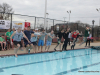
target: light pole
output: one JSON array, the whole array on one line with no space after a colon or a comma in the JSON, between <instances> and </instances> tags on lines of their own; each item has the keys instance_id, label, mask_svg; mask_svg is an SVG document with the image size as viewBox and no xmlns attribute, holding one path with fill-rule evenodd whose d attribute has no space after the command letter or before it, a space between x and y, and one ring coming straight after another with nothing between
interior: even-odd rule
<instances>
[{"instance_id":1,"label":"light pole","mask_svg":"<svg viewBox=\"0 0 100 75\"><path fill-rule=\"evenodd\" d=\"M45 0L45 8L44 19L44 30L46 27L45 28L46 25L46 19L47 7L47 0Z\"/></svg>"},{"instance_id":2,"label":"light pole","mask_svg":"<svg viewBox=\"0 0 100 75\"><path fill-rule=\"evenodd\" d=\"M47 22L46 29L48 29L48 17L49 13L46 13L47 17Z\"/></svg>"},{"instance_id":3,"label":"light pole","mask_svg":"<svg viewBox=\"0 0 100 75\"><path fill-rule=\"evenodd\" d=\"M70 21L70 17L71 11L72 10L66 12L69 14L69 23Z\"/></svg>"},{"instance_id":4,"label":"light pole","mask_svg":"<svg viewBox=\"0 0 100 75\"><path fill-rule=\"evenodd\" d=\"M100 8L99 9L95 9L100 13ZM100 25L100 16L99 18L99 27Z\"/></svg>"},{"instance_id":5,"label":"light pole","mask_svg":"<svg viewBox=\"0 0 100 75\"><path fill-rule=\"evenodd\" d=\"M39 17L37 23L37 29L39 26Z\"/></svg>"},{"instance_id":6,"label":"light pole","mask_svg":"<svg viewBox=\"0 0 100 75\"><path fill-rule=\"evenodd\" d=\"M94 37L94 22L96 21L92 20L92 25L93 23L92 30L92 37Z\"/></svg>"}]
</instances>

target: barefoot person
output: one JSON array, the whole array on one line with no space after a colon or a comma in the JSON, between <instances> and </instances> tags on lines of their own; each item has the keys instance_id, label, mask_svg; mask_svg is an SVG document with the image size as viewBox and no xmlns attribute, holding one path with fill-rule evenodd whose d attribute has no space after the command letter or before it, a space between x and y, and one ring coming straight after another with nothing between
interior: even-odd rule
<instances>
[{"instance_id":1,"label":"barefoot person","mask_svg":"<svg viewBox=\"0 0 100 75\"><path fill-rule=\"evenodd\" d=\"M29 26L28 25L27 30L24 31L24 33L30 42L31 36L31 34L35 32L31 31L31 27ZM30 49L32 49L33 48L33 44L28 42L25 38L24 41L26 48L27 54L29 52L30 54ZM35 49L33 49L33 50L34 50Z\"/></svg>"},{"instance_id":2,"label":"barefoot person","mask_svg":"<svg viewBox=\"0 0 100 75\"><path fill-rule=\"evenodd\" d=\"M61 51L61 40L64 35L64 29L61 30L61 31L57 33L57 40L58 42L55 48L54 47L55 52L57 47L58 47L58 45Z\"/></svg>"},{"instance_id":3,"label":"barefoot person","mask_svg":"<svg viewBox=\"0 0 100 75\"><path fill-rule=\"evenodd\" d=\"M53 29L50 34L46 35L49 37L47 39L45 51L46 50L47 52L50 48L52 41L53 38L55 37Z\"/></svg>"},{"instance_id":4,"label":"barefoot person","mask_svg":"<svg viewBox=\"0 0 100 75\"><path fill-rule=\"evenodd\" d=\"M3 34L0 38L0 43L3 51L7 49L5 49L6 45L5 36ZM4 43L4 48L3 46Z\"/></svg>"},{"instance_id":5,"label":"barefoot person","mask_svg":"<svg viewBox=\"0 0 100 75\"><path fill-rule=\"evenodd\" d=\"M31 40L30 40L33 45L34 49L34 53L36 53L37 49L37 39L40 35L41 36L39 32L38 34L38 29L35 29L35 32L31 34Z\"/></svg>"},{"instance_id":6,"label":"barefoot person","mask_svg":"<svg viewBox=\"0 0 100 75\"><path fill-rule=\"evenodd\" d=\"M22 48L21 38L24 37L28 42L29 44L30 42L23 32L22 33L20 26L11 36L10 38L12 46L14 42L15 47L16 46L18 47L14 49L15 53L15 56L18 57L17 54L17 50L18 52L19 48ZM12 43L12 38L14 35L13 41Z\"/></svg>"},{"instance_id":7,"label":"barefoot person","mask_svg":"<svg viewBox=\"0 0 100 75\"><path fill-rule=\"evenodd\" d=\"M46 34L44 29L43 28L42 33L39 34L42 36L39 37L38 46L38 52L40 48L41 46L41 53L43 51L44 41L44 39L47 34Z\"/></svg>"}]
</instances>

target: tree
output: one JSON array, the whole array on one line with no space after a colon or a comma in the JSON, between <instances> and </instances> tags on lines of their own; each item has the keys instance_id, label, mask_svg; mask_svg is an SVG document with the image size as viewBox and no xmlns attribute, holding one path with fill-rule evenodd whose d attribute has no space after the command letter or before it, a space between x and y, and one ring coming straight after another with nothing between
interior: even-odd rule
<instances>
[{"instance_id":1,"label":"tree","mask_svg":"<svg viewBox=\"0 0 100 75\"><path fill-rule=\"evenodd\" d=\"M13 9L9 4L5 3L1 4L0 5L0 17L3 17L1 18L7 20L10 19L11 12L12 13L14 13ZM5 14L6 13L8 14Z\"/></svg>"}]
</instances>

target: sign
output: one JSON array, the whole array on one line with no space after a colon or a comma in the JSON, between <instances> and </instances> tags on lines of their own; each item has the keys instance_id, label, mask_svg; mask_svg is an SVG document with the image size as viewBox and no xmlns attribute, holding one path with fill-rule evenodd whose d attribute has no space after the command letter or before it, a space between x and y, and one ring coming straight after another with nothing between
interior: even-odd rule
<instances>
[{"instance_id":1,"label":"sign","mask_svg":"<svg viewBox=\"0 0 100 75\"><path fill-rule=\"evenodd\" d=\"M24 22L14 21L12 23L12 28L18 29L20 26L23 30L24 29L24 25L25 23Z\"/></svg>"},{"instance_id":2,"label":"sign","mask_svg":"<svg viewBox=\"0 0 100 75\"><path fill-rule=\"evenodd\" d=\"M0 29L10 29L10 23L12 23L8 20L0 20Z\"/></svg>"},{"instance_id":3,"label":"sign","mask_svg":"<svg viewBox=\"0 0 100 75\"><path fill-rule=\"evenodd\" d=\"M30 22L25 22L25 27L26 27L30 26Z\"/></svg>"},{"instance_id":4,"label":"sign","mask_svg":"<svg viewBox=\"0 0 100 75\"><path fill-rule=\"evenodd\" d=\"M24 22L16 21L12 21L12 28L18 29L20 27L23 29L28 27L29 25L30 27L30 22ZM0 29L10 29L10 27L11 21L7 20L0 20Z\"/></svg>"}]
</instances>

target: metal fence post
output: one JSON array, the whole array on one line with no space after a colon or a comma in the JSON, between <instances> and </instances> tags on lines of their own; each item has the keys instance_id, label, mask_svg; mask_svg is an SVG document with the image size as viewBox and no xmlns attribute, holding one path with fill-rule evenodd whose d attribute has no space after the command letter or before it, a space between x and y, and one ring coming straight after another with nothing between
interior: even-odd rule
<instances>
[{"instance_id":1,"label":"metal fence post","mask_svg":"<svg viewBox=\"0 0 100 75\"><path fill-rule=\"evenodd\" d=\"M92 37L94 37L94 22L96 21L92 20L92 25L93 23L92 30Z\"/></svg>"},{"instance_id":2,"label":"metal fence post","mask_svg":"<svg viewBox=\"0 0 100 75\"><path fill-rule=\"evenodd\" d=\"M77 31L78 29L78 22L77 24Z\"/></svg>"},{"instance_id":3,"label":"metal fence post","mask_svg":"<svg viewBox=\"0 0 100 75\"><path fill-rule=\"evenodd\" d=\"M53 20L53 32L54 30L54 18Z\"/></svg>"},{"instance_id":4,"label":"metal fence post","mask_svg":"<svg viewBox=\"0 0 100 75\"><path fill-rule=\"evenodd\" d=\"M12 13L11 16L11 20L10 29L12 29Z\"/></svg>"},{"instance_id":5,"label":"metal fence post","mask_svg":"<svg viewBox=\"0 0 100 75\"><path fill-rule=\"evenodd\" d=\"M36 16L35 19L34 28L35 30L36 24Z\"/></svg>"}]
</instances>

